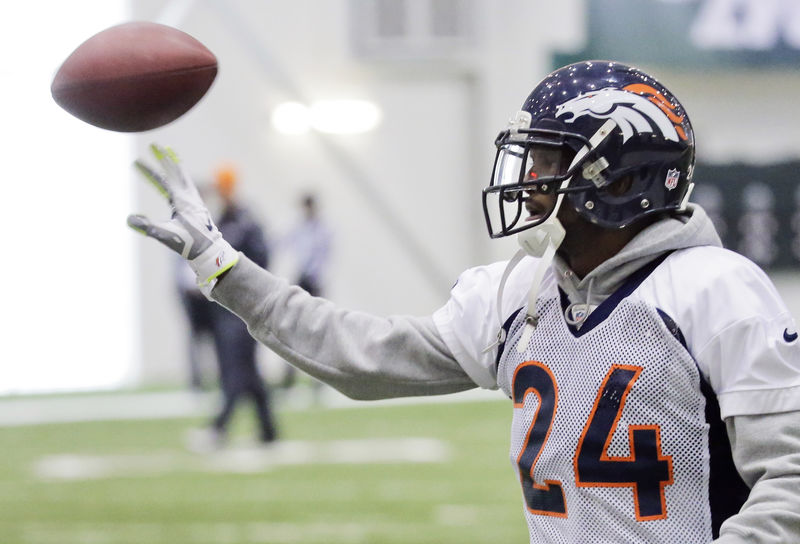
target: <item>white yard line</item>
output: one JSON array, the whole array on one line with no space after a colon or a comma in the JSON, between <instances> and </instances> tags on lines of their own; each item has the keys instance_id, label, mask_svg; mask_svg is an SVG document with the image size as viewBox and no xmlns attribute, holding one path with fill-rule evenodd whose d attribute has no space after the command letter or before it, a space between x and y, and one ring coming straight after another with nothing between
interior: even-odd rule
<instances>
[{"instance_id":1,"label":"white yard line","mask_svg":"<svg viewBox=\"0 0 800 544\"><path fill-rule=\"evenodd\" d=\"M94 455L60 454L44 456L33 463L33 471L36 477L45 480L82 480L138 476L149 476L180 472L245 473L262 473L278 467L306 465L410 463L445 463L450 457L449 446L444 442L435 438L408 438L335 440L327 441L281 441L268 446L249 446L233 445L202 455L196 455L175 451L166 451L138 454Z\"/></svg>"},{"instance_id":2,"label":"white yard line","mask_svg":"<svg viewBox=\"0 0 800 544\"><path fill-rule=\"evenodd\" d=\"M216 393L197 393L178 391L174 392L150 392L138 393L126 392L46 397L27 396L18 398L12 397L0 398L0 427L90 421L161 419L186 417L205 416L217 408L218 398ZM368 406L373 407L425 403L491 401L504 399L500 392L477 389L456 394L375 401L354 401L330 389L326 389L317 401L305 390L289 391L285 397L278 390L275 395L280 401L277 410L305 410L312 406L328 409L343 409Z\"/></svg>"}]
</instances>

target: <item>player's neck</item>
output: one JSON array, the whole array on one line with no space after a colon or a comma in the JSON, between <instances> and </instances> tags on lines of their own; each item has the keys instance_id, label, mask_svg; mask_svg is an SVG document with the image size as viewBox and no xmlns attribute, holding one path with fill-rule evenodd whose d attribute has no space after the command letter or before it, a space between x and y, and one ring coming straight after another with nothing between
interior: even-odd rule
<instances>
[{"instance_id":1,"label":"player's neck","mask_svg":"<svg viewBox=\"0 0 800 544\"><path fill-rule=\"evenodd\" d=\"M559 254L575 274L582 279L598 266L620 252L641 229L641 226L631 227L623 229L603 229L593 225L589 225L584 229L568 233L559 249Z\"/></svg>"}]
</instances>

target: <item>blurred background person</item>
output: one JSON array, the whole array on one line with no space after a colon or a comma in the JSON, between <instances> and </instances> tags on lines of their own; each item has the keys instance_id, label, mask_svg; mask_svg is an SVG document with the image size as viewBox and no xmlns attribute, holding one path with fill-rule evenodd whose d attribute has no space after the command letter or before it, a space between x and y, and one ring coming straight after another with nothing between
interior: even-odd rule
<instances>
[{"instance_id":1,"label":"blurred background person","mask_svg":"<svg viewBox=\"0 0 800 544\"><path fill-rule=\"evenodd\" d=\"M319 214L318 203L316 195L312 193L305 193L300 200L300 220L287 233L282 239L280 247L291 253L294 261L295 273L295 283L314 297L325 297L324 287L326 274L330 256L332 238L331 231ZM283 386L288 389L296 383L298 370L293 366L286 364ZM316 401L324 384L310 377Z\"/></svg>"},{"instance_id":2,"label":"blurred background person","mask_svg":"<svg viewBox=\"0 0 800 544\"><path fill-rule=\"evenodd\" d=\"M207 388L208 384L207 371L207 360L204 349L213 341L212 313L213 305L197 288L193 272L183 259L178 258L175 262L176 288L187 319L188 331L187 353L189 386L192 391L201 391Z\"/></svg>"},{"instance_id":3,"label":"blurred background person","mask_svg":"<svg viewBox=\"0 0 800 544\"><path fill-rule=\"evenodd\" d=\"M324 279L329 260L332 239L330 230L319 215L316 195L309 193L302 196L300 203L302 214L301 219L295 227L291 229L283 241L283 245L293 252L296 261L297 273L296 284L313 296L324 296L323 291Z\"/></svg>"},{"instance_id":4,"label":"blurred background person","mask_svg":"<svg viewBox=\"0 0 800 544\"><path fill-rule=\"evenodd\" d=\"M219 305L211 304L211 324L218 363L222 400L222 406L208 429L190 434L190 448L200 450L222 446L227 438L229 424L237 404L243 397L248 397L253 402L259 427L258 438L261 443L271 443L278 437L272 409L269 389L259 370L257 360L256 341L251 337L242 321ZM263 268L267 268L269 261L269 248L263 228L248 209L236 197L238 178L237 170L231 165L221 165L214 173L214 188L220 200L221 210L215 221L219 229L234 248L242 252Z\"/></svg>"}]
</instances>

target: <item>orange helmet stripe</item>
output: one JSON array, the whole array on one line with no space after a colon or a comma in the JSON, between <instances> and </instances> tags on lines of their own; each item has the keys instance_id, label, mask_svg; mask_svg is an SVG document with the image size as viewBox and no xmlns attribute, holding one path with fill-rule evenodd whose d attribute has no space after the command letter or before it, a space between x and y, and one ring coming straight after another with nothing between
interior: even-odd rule
<instances>
[{"instance_id":1,"label":"orange helmet stripe","mask_svg":"<svg viewBox=\"0 0 800 544\"><path fill-rule=\"evenodd\" d=\"M627 85L623 90L643 95L648 95L649 100L655 104L665 113L672 123L676 125L676 130L681 138L686 141L687 137L682 127L685 116L679 116L673 111L676 106L671 103L664 97L662 93L650 86L642 83Z\"/></svg>"}]
</instances>

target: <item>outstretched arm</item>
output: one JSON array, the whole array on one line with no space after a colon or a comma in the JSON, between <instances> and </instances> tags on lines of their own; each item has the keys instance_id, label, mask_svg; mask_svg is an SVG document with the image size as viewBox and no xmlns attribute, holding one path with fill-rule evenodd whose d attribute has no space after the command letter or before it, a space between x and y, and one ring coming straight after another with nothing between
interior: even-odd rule
<instances>
[{"instance_id":1,"label":"outstretched arm","mask_svg":"<svg viewBox=\"0 0 800 544\"><path fill-rule=\"evenodd\" d=\"M154 222L141 215L130 215L127 223L134 229L157 240L185 258L197 275L197 283L203 293L235 313L246 322L252 335L296 366L354 398L366 399L450 393L475 387L444 344L431 318L397 317L383 318L337 308L331 302L310 296L303 290L275 277L232 248L214 224L192 181L172 150L153 145L151 150L163 169L159 172L137 160L136 167L169 201L172 212L170 220Z\"/></svg>"},{"instance_id":2,"label":"outstretched arm","mask_svg":"<svg viewBox=\"0 0 800 544\"><path fill-rule=\"evenodd\" d=\"M382 398L452 393L476 387L452 356L439 335L431 317L396 316L385 318L339 308L329 301L315 297L258 267L244 255L240 255L238 264L224 275L211 293L212 298L236 314L246 322L252 335L294 365L351 397L364 400Z\"/></svg>"}]
</instances>

